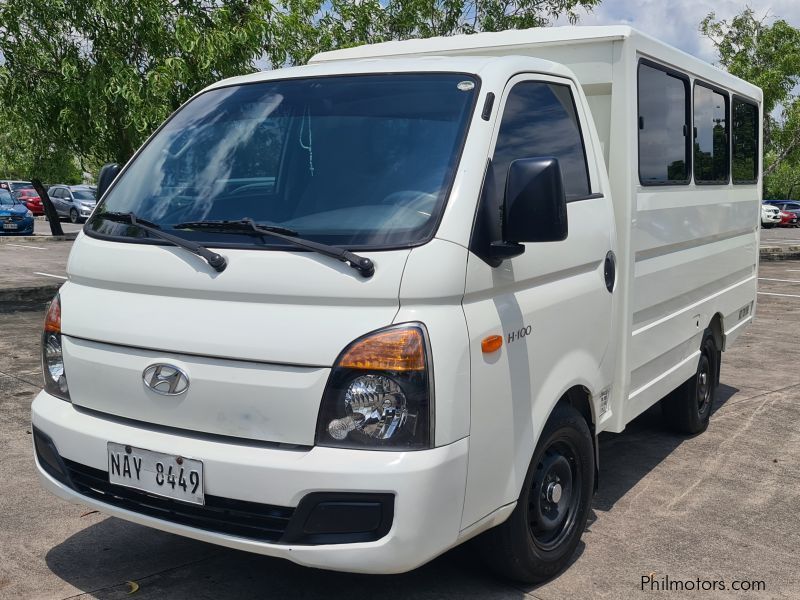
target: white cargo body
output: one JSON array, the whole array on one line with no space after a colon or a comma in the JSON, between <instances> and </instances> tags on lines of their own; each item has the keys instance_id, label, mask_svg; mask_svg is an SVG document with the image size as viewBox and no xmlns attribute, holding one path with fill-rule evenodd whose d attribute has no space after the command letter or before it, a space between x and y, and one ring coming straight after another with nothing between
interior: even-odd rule
<instances>
[{"instance_id":1,"label":"white cargo body","mask_svg":"<svg viewBox=\"0 0 800 600\"><path fill-rule=\"evenodd\" d=\"M694 370L702 331L718 314L722 348L733 341L754 316L759 254L761 179L744 184L652 186L641 186L638 169L637 110L637 69L640 59L648 59L686 75L691 85L700 80L756 103L761 117L762 90L684 52L626 26L581 26L545 28L382 43L323 53L312 58L311 63L345 60L426 56L530 56L565 65L576 75L590 108L608 171L609 192L613 202L617 234L618 290L615 309L617 369L607 411L601 415L597 429L620 433L628 422L672 390Z\"/></svg>"},{"instance_id":2,"label":"white cargo body","mask_svg":"<svg viewBox=\"0 0 800 600\"><path fill-rule=\"evenodd\" d=\"M366 573L403 573L478 535L487 560L499 573L528 583L548 579L568 564L584 529L597 479L598 433L621 432L632 419L661 400L665 418L684 434L704 431L713 410L722 353L753 319L756 298L761 188L761 90L628 27L563 27L386 43L319 54L307 65L222 80L199 93L176 112L123 167L105 166L99 179L99 202L71 250L67 281L49 308L43 333L44 388L32 405L32 431L40 481L53 493L127 520L206 541L323 568Z\"/></svg>"}]
</instances>

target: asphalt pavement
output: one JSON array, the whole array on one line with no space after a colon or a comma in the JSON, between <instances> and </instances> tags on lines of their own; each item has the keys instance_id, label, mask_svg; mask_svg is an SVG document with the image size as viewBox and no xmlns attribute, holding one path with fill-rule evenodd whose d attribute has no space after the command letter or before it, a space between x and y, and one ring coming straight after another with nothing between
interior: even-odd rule
<instances>
[{"instance_id":1,"label":"asphalt pavement","mask_svg":"<svg viewBox=\"0 0 800 600\"><path fill-rule=\"evenodd\" d=\"M799 558L800 468L800 372L797 368L797 340L800 335L800 261L761 263L759 304L753 324L723 357L720 393L708 432L693 438L675 435L663 427L657 407L635 420L623 434L602 436L600 450L600 486L587 529L570 567L556 579L542 586L516 586L491 577L467 547L457 548L414 572L392 576L360 576L301 568L288 562L216 547L131 524L58 499L40 489L33 465L29 424L29 404L40 386L39 339L45 301L41 300L23 310L0 306L0 549L0 598L128 598L133 582L138 586L133 598L198 598L409 599L633 598L650 595L673 598L729 598L734 580L765 588L758 592L736 592L736 598L800 598ZM42 255L29 248L0 244L0 263L24 264L17 277L44 284L48 277L33 278L33 265L19 259L28 256L62 277L68 242L48 242ZM730 587L725 591L684 594L641 590L642 577L650 574L656 579L722 581ZM12 271L2 271L0 282L5 285Z\"/></svg>"},{"instance_id":2,"label":"asphalt pavement","mask_svg":"<svg viewBox=\"0 0 800 600\"><path fill-rule=\"evenodd\" d=\"M33 307L49 300L66 279L66 263L73 241L59 241L44 237L40 241L7 237L0 244L0 311L16 308Z\"/></svg>"},{"instance_id":3,"label":"asphalt pavement","mask_svg":"<svg viewBox=\"0 0 800 600\"><path fill-rule=\"evenodd\" d=\"M34 225L34 235L38 236L40 235L44 235L48 236L52 234L49 222L42 218L40 218L35 220ZM74 224L67 221L62 221L61 224L62 229L65 234L78 233L84 225L82 223Z\"/></svg>"}]
</instances>

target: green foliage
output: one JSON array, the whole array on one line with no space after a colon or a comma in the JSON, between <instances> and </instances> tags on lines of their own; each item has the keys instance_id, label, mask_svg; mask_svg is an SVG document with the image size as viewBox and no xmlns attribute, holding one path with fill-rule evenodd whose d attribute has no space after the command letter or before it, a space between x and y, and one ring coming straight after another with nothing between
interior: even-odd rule
<instances>
[{"instance_id":1,"label":"green foliage","mask_svg":"<svg viewBox=\"0 0 800 600\"><path fill-rule=\"evenodd\" d=\"M800 29L792 26L784 20L778 19L771 23L757 17L752 9L748 8L730 20L717 20L713 12L701 22L700 31L711 40L717 51L720 64L730 72L762 88L764 95L764 154L765 196L786 198L788 193L800 194L799 186L792 186L788 173L800 169L800 98L796 92L800 79Z\"/></svg>"},{"instance_id":2,"label":"green foliage","mask_svg":"<svg viewBox=\"0 0 800 600\"><path fill-rule=\"evenodd\" d=\"M599 4L601 0L387 0L289 0L284 11L279 11L275 18L282 36L276 36L275 45L268 52L273 64L304 63L316 52L377 42L407 39L544 26L563 15L573 24L578 18L578 8L589 9Z\"/></svg>"},{"instance_id":3,"label":"green foliage","mask_svg":"<svg viewBox=\"0 0 800 600\"><path fill-rule=\"evenodd\" d=\"M191 95L215 80L252 71L254 58L260 55L268 43L269 17L274 7L266 0L206 0L202 1L140 0L131 3L108 0L8 0L0 3L0 46L6 62L0 69L0 102L14 121L33 134L32 143L54 144L60 151L90 159L126 161L149 133Z\"/></svg>"},{"instance_id":4,"label":"green foliage","mask_svg":"<svg viewBox=\"0 0 800 600\"><path fill-rule=\"evenodd\" d=\"M29 179L34 175L46 182L80 183L82 178L79 166L71 153L62 151L49 144L37 143L34 133L13 120L10 116L0 113L0 121L3 125L0 129L0 177L14 179Z\"/></svg>"},{"instance_id":5,"label":"green foliage","mask_svg":"<svg viewBox=\"0 0 800 600\"><path fill-rule=\"evenodd\" d=\"M257 62L281 66L302 63L317 51L387 40L545 25L561 14L575 22L578 8L592 8L601 0L135 0L0 0L0 51L6 61L0 66L0 108L4 128L15 140L28 139L32 148L13 144L0 151L0 176L11 170L19 176L66 181L77 175L70 169L91 170L106 161L126 162L152 131L193 94L219 79L255 71Z\"/></svg>"}]
</instances>

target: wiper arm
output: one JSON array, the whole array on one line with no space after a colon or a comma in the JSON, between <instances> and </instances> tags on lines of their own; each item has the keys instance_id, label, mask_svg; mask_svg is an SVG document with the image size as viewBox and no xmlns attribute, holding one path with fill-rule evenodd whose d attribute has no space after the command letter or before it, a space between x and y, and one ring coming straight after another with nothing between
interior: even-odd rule
<instances>
[{"instance_id":1,"label":"wiper arm","mask_svg":"<svg viewBox=\"0 0 800 600\"><path fill-rule=\"evenodd\" d=\"M273 236L288 242L294 245L338 260L347 264L352 268L358 271L364 277L371 277L376 271L372 260L341 248L304 239L297 236L297 232L283 227L270 225L260 225L250 218L245 218L237 221L201 221L181 223L173 226L174 229L203 229L221 232L234 232Z\"/></svg>"},{"instance_id":2,"label":"wiper arm","mask_svg":"<svg viewBox=\"0 0 800 600\"><path fill-rule=\"evenodd\" d=\"M95 214L94 216L121 223L129 223L153 236L169 242L174 245L189 251L201 257L214 269L218 272L224 271L227 266L227 260L221 255L209 250L203 246L194 242L167 233L161 230L157 224L139 218L132 212L125 213L109 211Z\"/></svg>"}]
</instances>

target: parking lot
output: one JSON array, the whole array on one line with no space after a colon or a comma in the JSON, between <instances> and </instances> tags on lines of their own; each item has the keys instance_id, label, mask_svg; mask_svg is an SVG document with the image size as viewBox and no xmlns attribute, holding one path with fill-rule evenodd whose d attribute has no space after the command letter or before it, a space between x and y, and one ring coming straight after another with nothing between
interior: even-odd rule
<instances>
[{"instance_id":1,"label":"parking lot","mask_svg":"<svg viewBox=\"0 0 800 600\"><path fill-rule=\"evenodd\" d=\"M489 576L467 547L455 549L415 572L393 576L361 576L304 569L280 560L233 551L144 528L61 501L39 489L32 458L29 419L30 402L40 386L39 347L43 302L0 305L0 479L5 493L0 494L0 598L124 598L136 583L135 597L148 598L449 598L514 599L688 597L682 594L641 590L641 577L651 574L658 579L764 583L761 592L737 592L734 597L797 598L800 594L798 567L800 492L796 482L800 476L800 372L796 367L797 341L800 336L800 260L761 263L759 301L754 324L723 357L720 392L708 432L693 438L674 435L663 427L657 407L636 420L623 434L603 436L600 451L600 486L587 529L570 568L555 580L538 587L513 586ZM63 276L69 242L0 243L0 283L23 279L28 288L55 286ZM800 238L800 230L764 230L761 241L775 244ZM691 593L697 598L730 598L731 592Z\"/></svg>"},{"instance_id":2,"label":"parking lot","mask_svg":"<svg viewBox=\"0 0 800 600\"><path fill-rule=\"evenodd\" d=\"M34 224L34 235L51 235L51 231L49 223L43 218L37 218ZM78 232L82 228L83 224L82 223L74 224L67 221L63 221L60 223L65 234Z\"/></svg>"},{"instance_id":3,"label":"parking lot","mask_svg":"<svg viewBox=\"0 0 800 600\"><path fill-rule=\"evenodd\" d=\"M800 246L800 228L780 227L782 228L761 229L761 248L772 247L780 247L784 248L792 246Z\"/></svg>"}]
</instances>

